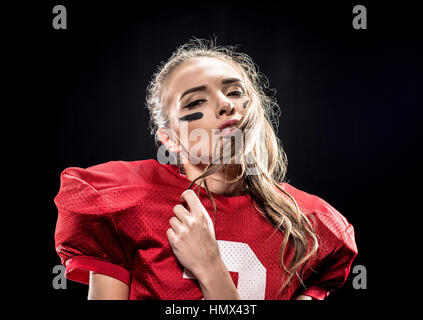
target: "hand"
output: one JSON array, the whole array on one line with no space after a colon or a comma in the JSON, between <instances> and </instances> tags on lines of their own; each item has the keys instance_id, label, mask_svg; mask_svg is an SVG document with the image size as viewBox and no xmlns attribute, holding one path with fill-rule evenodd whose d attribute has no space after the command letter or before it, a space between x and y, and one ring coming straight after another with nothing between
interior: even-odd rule
<instances>
[{"instance_id":1,"label":"hand","mask_svg":"<svg viewBox=\"0 0 423 320\"><path fill-rule=\"evenodd\" d=\"M208 270L213 268L219 262L220 256L214 230L212 221L203 205L193 190L188 189L181 194L181 201L185 200L189 208L189 211L181 204L176 205L173 209L175 216L171 218L169 222L171 227L166 233L172 249L179 262L187 269L198 279L204 274L207 274Z\"/></svg>"}]
</instances>

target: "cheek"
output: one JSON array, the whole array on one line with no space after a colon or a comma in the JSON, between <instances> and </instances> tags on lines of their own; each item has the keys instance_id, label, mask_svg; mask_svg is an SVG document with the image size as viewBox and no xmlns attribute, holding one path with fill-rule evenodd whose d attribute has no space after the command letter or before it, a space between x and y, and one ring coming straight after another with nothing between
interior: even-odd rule
<instances>
[{"instance_id":1,"label":"cheek","mask_svg":"<svg viewBox=\"0 0 423 320\"><path fill-rule=\"evenodd\" d=\"M206 115L204 117L198 120L180 122L180 136L181 140L186 147L189 151L194 153L196 156L200 156L200 149L203 156L210 154L213 148L213 144L216 143L216 137L213 136L213 129L210 121L207 120Z\"/></svg>"}]
</instances>

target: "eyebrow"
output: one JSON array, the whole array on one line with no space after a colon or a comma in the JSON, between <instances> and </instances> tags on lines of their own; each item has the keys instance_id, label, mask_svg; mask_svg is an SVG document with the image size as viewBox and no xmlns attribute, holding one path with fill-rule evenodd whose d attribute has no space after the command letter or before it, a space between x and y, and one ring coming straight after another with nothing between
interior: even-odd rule
<instances>
[{"instance_id":1,"label":"eyebrow","mask_svg":"<svg viewBox=\"0 0 423 320\"><path fill-rule=\"evenodd\" d=\"M207 89L206 85L203 85L199 86L192 88L189 89L184 92L183 93L180 98L179 101L181 101L184 96L190 93L196 92L199 91L203 91ZM228 78L222 80L222 84L225 85L238 82L241 82L241 80L237 78Z\"/></svg>"}]
</instances>

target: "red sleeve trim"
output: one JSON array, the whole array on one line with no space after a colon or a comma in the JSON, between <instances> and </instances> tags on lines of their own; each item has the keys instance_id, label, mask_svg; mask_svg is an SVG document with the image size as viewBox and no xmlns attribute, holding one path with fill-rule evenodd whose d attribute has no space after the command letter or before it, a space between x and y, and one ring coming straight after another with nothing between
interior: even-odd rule
<instances>
[{"instance_id":1,"label":"red sleeve trim","mask_svg":"<svg viewBox=\"0 0 423 320\"><path fill-rule=\"evenodd\" d=\"M319 287L315 286L309 286L305 291L300 294L305 295L312 297L313 299L320 300L324 300L329 294L329 292L324 288Z\"/></svg>"},{"instance_id":2,"label":"red sleeve trim","mask_svg":"<svg viewBox=\"0 0 423 320\"><path fill-rule=\"evenodd\" d=\"M91 271L109 276L116 279L121 281L130 286L130 274L127 270L120 266L91 257L87 256L76 256L71 258L66 261L66 278L78 282L89 285L89 271Z\"/></svg>"}]
</instances>

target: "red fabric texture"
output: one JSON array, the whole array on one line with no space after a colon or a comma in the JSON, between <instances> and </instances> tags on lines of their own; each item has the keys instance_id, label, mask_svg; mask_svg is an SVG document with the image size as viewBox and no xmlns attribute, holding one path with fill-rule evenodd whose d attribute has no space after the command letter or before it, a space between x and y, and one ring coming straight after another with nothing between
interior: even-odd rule
<instances>
[{"instance_id":1,"label":"red fabric texture","mask_svg":"<svg viewBox=\"0 0 423 320\"><path fill-rule=\"evenodd\" d=\"M180 195L187 189L190 182L175 165L161 164L153 159L129 162L113 161L83 169L74 167L62 171L60 191L55 198L58 214L55 237L57 254L66 267L68 279L88 283L89 270L116 278L130 286L130 299L180 299L185 300L202 299L202 293L197 280L184 276L184 269L174 255L166 236L170 218L174 216L173 207L180 203ZM280 184L296 201L301 210L310 218L319 240L319 250L306 266L303 278L305 289L297 279L286 289L278 294L284 273L280 261L280 248L283 241L283 233L278 231L271 237L275 227L255 209L249 195L230 197L212 193L218 210L215 218L212 204L204 188L199 188L199 198L214 223L216 238L223 247L221 253L231 265L228 269L235 283L245 299L292 299L299 294L305 294L320 300L344 284L357 252L352 225L335 209L321 198L299 190L287 183Z\"/></svg>"}]
</instances>

